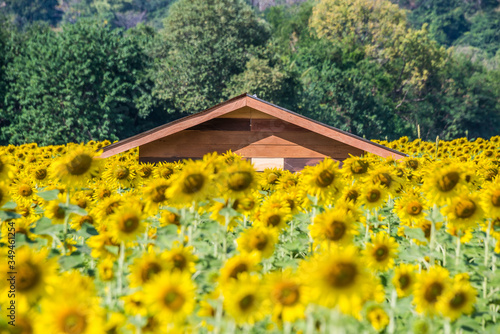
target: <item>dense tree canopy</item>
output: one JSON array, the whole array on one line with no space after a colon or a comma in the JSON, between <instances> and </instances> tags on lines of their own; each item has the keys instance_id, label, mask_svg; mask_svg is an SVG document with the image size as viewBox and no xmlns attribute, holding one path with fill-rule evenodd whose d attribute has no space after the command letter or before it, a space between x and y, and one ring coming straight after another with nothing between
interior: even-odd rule
<instances>
[{"instance_id":1,"label":"dense tree canopy","mask_svg":"<svg viewBox=\"0 0 500 334\"><path fill-rule=\"evenodd\" d=\"M489 136L498 134L500 126L500 3L496 0L467 1L463 0L308 0L286 1L289 5L275 5L281 1L221 0L85 0L58 1L52 0L5 0L0 7L0 132L3 143L20 143L34 141L43 144L96 139L121 139L182 116L202 110L231 97L246 92L339 128L367 138L394 138L404 135L416 137L418 128L423 139Z\"/></svg>"}]
</instances>

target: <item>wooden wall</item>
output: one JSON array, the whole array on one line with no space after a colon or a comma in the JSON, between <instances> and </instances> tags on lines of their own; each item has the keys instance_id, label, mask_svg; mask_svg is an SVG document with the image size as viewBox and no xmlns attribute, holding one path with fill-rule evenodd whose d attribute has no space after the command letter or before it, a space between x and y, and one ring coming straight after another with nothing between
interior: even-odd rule
<instances>
[{"instance_id":1,"label":"wooden wall","mask_svg":"<svg viewBox=\"0 0 500 334\"><path fill-rule=\"evenodd\" d=\"M348 158L349 154L360 156L364 151L281 120L249 108L240 108L242 109L227 114L220 118L216 118L188 129L139 147L140 162L176 161L186 158L201 158L204 154L212 152L223 153L229 150L248 158L284 158L284 168L293 171L299 171L306 165L313 165L320 161L327 156L340 161Z\"/></svg>"}]
</instances>

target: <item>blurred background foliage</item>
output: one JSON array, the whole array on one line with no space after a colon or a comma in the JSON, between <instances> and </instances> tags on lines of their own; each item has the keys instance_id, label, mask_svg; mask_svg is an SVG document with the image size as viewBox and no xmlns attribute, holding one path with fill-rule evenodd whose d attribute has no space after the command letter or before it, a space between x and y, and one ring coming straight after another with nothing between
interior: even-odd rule
<instances>
[{"instance_id":1,"label":"blurred background foliage","mask_svg":"<svg viewBox=\"0 0 500 334\"><path fill-rule=\"evenodd\" d=\"M325 123L370 139L394 139L404 135L415 138L420 126L422 139L467 137L471 138L496 136L500 128L500 0L494 0L221 0L0 0L0 144L34 142L42 144L60 144L90 140L121 139L209 107L241 93L247 92Z\"/></svg>"}]
</instances>

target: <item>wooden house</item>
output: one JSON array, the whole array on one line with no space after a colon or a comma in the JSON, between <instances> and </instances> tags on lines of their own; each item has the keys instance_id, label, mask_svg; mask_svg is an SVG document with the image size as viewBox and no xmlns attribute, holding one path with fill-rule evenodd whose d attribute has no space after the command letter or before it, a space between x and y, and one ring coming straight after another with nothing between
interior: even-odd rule
<instances>
[{"instance_id":1,"label":"wooden house","mask_svg":"<svg viewBox=\"0 0 500 334\"><path fill-rule=\"evenodd\" d=\"M392 156L397 160L406 156L402 153L308 118L248 94L243 94L201 112L177 120L115 143L104 148L102 157L108 157L139 146L139 161L144 162L177 161L188 158L197 159L208 153L214 152L223 153L230 150L251 160L258 171L268 167L277 167L294 171L300 171L307 165L313 165L327 157L342 161L351 155L360 156L366 151L383 157Z\"/></svg>"}]
</instances>

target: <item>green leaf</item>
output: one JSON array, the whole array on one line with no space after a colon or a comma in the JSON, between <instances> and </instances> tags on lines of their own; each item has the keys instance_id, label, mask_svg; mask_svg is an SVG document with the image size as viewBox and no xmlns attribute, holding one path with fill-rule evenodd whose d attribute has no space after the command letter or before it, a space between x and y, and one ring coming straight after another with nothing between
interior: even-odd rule
<instances>
[{"instance_id":1,"label":"green leaf","mask_svg":"<svg viewBox=\"0 0 500 334\"><path fill-rule=\"evenodd\" d=\"M12 219L20 218L22 216L19 214L14 212L8 211L6 211L0 210L0 221L6 221Z\"/></svg>"},{"instance_id":2,"label":"green leaf","mask_svg":"<svg viewBox=\"0 0 500 334\"><path fill-rule=\"evenodd\" d=\"M68 256L63 256L59 258L59 263L61 267L65 270L70 270L70 269L83 267L84 259L81 253L77 252L75 252Z\"/></svg>"},{"instance_id":3,"label":"green leaf","mask_svg":"<svg viewBox=\"0 0 500 334\"><path fill-rule=\"evenodd\" d=\"M425 237L425 235L421 228L413 228L406 226L404 226L405 231L405 235L409 236L410 238L418 240L422 242L428 242L428 241Z\"/></svg>"},{"instance_id":4,"label":"green leaf","mask_svg":"<svg viewBox=\"0 0 500 334\"><path fill-rule=\"evenodd\" d=\"M52 224L51 220L49 218L43 217L36 222L36 226L32 229L32 233L39 235L49 234L53 233L57 233L63 230L64 226L61 224Z\"/></svg>"},{"instance_id":5,"label":"green leaf","mask_svg":"<svg viewBox=\"0 0 500 334\"><path fill-rule=\"evenodd\" d=\"M100 234L99 233L95 228L94 226L88 223L84 223L81 228L81 229L75 232L76 235L79 236L86 238L93 236Z\"/></svg>"},{"instance_id":6,"label":"green leaf","mask_svg":"<svg viewBox=\"0 0 500 334\"><path fill-rule=\"evenodd\" d=\"M58 189L54 189L56 190L51 190L37 193L37 197L38 196L47 201L57 200L58 198L58 194L60 193Z\"/></svg>"}]
</instances>

